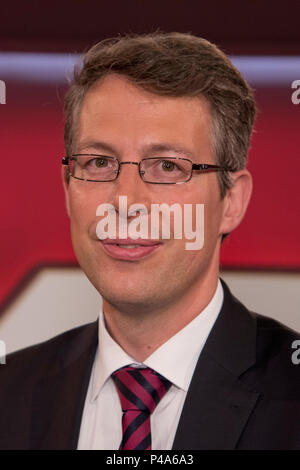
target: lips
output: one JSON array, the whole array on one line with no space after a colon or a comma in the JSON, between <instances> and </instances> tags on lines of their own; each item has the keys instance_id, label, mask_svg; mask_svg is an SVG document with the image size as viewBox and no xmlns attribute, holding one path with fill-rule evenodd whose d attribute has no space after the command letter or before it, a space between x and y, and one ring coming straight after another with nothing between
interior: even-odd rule
<instances>
[{"instance_id":1,"label":"lips","mask_svg":"<svg viewBox=\"0 0 300 470\"><path fill-rule=\"evenodd\" d=\"M162 243L158 241L138 239L139 240L127 239L106 239L101 242L104 249L110 256L117 259L128 260L138 260L145 257L158 250L162 245Z\"/></svg>"}]
</instances>

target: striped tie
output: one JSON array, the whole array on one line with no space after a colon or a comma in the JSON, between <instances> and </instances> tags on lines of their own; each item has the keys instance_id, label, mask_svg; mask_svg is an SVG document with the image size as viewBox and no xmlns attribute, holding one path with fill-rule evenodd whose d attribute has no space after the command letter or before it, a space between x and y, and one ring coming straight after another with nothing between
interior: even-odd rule
<instances>
[{"instance_id":1,"label":"striped tie","mask_svg":"<svg viewBox=\"0 0 300 470\"><path fill-rule=\"evenodd\" d=\"M149 368L138 368L127 366L116 371L112 375L120 400L123 413L122 422L123 437L120 445L119 450L151 450L151 438L150 415L172 384L166 379L151 369Z\"/></svg>"}]
</instances>

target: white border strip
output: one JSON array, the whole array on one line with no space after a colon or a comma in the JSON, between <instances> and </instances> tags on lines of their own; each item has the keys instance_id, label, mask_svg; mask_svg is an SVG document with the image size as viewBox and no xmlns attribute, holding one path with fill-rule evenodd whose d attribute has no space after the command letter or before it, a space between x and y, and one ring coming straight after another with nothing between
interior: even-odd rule
<instances>
[{"instance_id":1,"label":"white border strip","mask_svg":"<svg viewBox=\"0 0 300 470\"><path fill-rule=\"evenodd\" d=\"M0 78L43 83L66 83L72 79L74 64L80 64L81 55L77 54L36 53L1 52L0 55ZM290 85L293 80L300 79L300 56L231 56L232 63L238 68L249 83L253 85L265 85L272 86Z\"/></svg>"}]
</instances>

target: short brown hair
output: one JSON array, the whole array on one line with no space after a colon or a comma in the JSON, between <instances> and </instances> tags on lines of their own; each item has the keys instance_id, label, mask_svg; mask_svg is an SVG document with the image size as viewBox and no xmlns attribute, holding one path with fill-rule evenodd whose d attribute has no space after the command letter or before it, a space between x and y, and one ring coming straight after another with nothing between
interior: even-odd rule
<instances>
[{"instance_id":1,"label":"short brown hair","mask_svg":"<svg viewBox=\"0 0 300 470\"><path fill-rule=\"evenodd\" d=\"M240 73L232 64L227 56L215 45L204 39L189 34L160 32L144 35L131 35L103 40L95 45L85 54L82 67L74 67L74 82L65 95L65 154L70 155L73 151L79 115L84 96L94 82L112 73L124 76L137 86L159 95L175 97L205 97L210 104L213 124L212 135L212 144L217 164L239 170L245 167L256 110L253 92ZM225 194L231 184L229 172L218 173L222 198Z\"/></svg>"}]
</instances>

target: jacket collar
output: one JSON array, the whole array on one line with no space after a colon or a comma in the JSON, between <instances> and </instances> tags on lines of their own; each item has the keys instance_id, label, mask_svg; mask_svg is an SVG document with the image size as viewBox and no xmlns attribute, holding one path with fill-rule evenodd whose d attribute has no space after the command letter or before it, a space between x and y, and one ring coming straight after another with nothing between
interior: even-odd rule
<instances>
[{"instance_id":1,"label":"jacket collar","mask_svg":"<svg viewBox=\"0 0 300 470\"><path fill-rule=\"evenodd\" d=\"M222 281L224 292L224 299L223 306L209 337L199 358L181 416L172 449L234 449L260 393L249 388L239 377L254 364L256 359L256 320L240 302L232 296L226 284Z\"/></svg>"}]
</instances>

